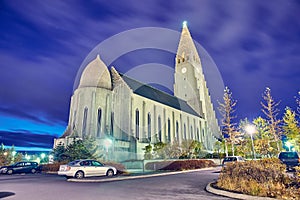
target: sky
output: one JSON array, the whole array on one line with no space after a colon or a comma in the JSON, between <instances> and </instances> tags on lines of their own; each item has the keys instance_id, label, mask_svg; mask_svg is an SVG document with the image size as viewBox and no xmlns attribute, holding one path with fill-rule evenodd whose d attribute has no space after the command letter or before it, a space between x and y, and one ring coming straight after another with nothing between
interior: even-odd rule
<instances>
[{"instance_id":1,"label":"sky","mask_svg":"<svg viewBox=\"0 0 300 200\"><path fill-rule=\"evenodd\" d=\"M168 32L180 33L183 21L186 20L193 39L200 44L214 62L224 85L229 87L237 101L236 112L237 120L246 117L251 120L256 117L262 115L261 108L262 94L266 87L270 88L275 101L280 101L279 109L282 116L285 106L295 109L296 103L294 98L300 90L300 2L296 0L269 0L265 1L257 0L197 0L183 1L179 0L149 1L138 0L116 1L107 1L59 0L43 1L1 0L0 6L0 142L8 146L15 145L16 149L23 150L50 150L53 145L53 139L62 135L67 125L69 112L70 100L85 59L95 47L102 47L103 41L111 41L116 36L131 30L138 31L150 26L152 31L159 28ZM151 70L149 63L155 63L154 67L162 64L164 69L171 69L170 74L174 73L174 54L156 47L154 48L142 48L129 51L109 63L114 65L117 70L123 73L127 73L140 66ZM115 43L112 48L100 49L100 53L104 54L116 52L120 46L128 45L130 41ZM159 37L163 31L158 31L157 35L146 31L143 37L139 36L136 40L142 41L149 37ZM157 87L171 89L160 83L157 83ZM174 36L174 46L178 45L179 39ZM163 35L159 41L163 41L169 36ZM166 78L172 84L172 78ZM215 80L206 80L211 84ZM213 102L219 100L214 97ZM223 87L217 89L223 91ZM214 91L210 91L213 97Z\"/></svg>"}]
</instances>

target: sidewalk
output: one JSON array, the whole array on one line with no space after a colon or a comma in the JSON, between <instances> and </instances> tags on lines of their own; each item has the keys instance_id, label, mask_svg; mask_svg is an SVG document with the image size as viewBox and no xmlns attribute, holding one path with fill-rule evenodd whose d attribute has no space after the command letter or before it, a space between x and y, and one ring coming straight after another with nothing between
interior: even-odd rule
<instances>
[{"instance_id":1,"label":"sidewalk","mask_svg":"<svg viewBox=\"0 0 300 200\"><path fill-rule=\"evenodd\" d=\"M266 197L262 197L254 196L243 194L231 192L214 188L213 186L212 188L213 181L206 186L206 191L207 191L214 194L227 197L238 199L249 200L277 200L274 198Z\"/></svg>"},{"instance_id":2,"label":"sidewalk","mask_svg":"<svg viewBox=\"0 0 300 200\"><path fill-rule=\"evenodd\" d=\"M201 171L209 169L215 169L212 167L210 168L206 168L191 170L182 171L166 172L148 172L148 174L147 174L140 172L135 171L134 173L126 175L122 175L115 177L96 177L80 179L76 179L74 178L68 179L68 181L73 182L105 182L120 181L124 180L137 179L154 177L171 175L178 174L193 172Z\"/></svg>"},{"instance_id":3,"label":"sidewalk","mask_svg":"<svg viewBox=\"0 0 300 200\"><path fill-rule=\"evenodd\" d=\"M193 172L202 171L210 169L216 169L213 167L209 167L211 168L206 168L191 170L182 171L166 172L153 172L147 171L149 172L144 173L140 170L133 170L132 169L131 174L127 174L121 175L114 177L93 177L81 179L74 179L76 178L67 179L67 181L72 182L89 183L94 182L92 183L108 182L119 181L137 179L148 178L162 176L166 176L170 175L188 173ZM228 197L236 199L253 200L277 200L274 198L264 197L260 197L243 194L231 192L214 188L212 187L213 181L206 186L205 190L210 193L221 196Z\"/></svg>"}]
</instances>

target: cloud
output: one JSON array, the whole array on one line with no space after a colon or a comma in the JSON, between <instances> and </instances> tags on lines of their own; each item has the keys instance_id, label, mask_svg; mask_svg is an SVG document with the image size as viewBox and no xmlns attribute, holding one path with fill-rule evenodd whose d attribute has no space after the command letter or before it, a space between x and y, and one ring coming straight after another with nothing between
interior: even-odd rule
<instances>
[{"instance_id":1,"label":"cloud","mask_svg":"<svg viewBox=\"0 0 300 200\"><path fill-rule=\"evenodd\" d=\"M52 148L53 146L54 136L46 134L41 134L27 131L27 130L4 131L3 131L0 130L0 140L4 145L13 146L11 145L17 146L28 147L29 150L31 147Z\"/></svg>"},{"instance_id":2,"label":"cloud","mask_svg":"<svg viewBox=\"0 0 300 200\"><path fill-rule=\"evenodd\" d=\"M124 3L113 1L59 1L53 1L47 2L34 0L30 2L16 0L2 2L4 12L0 12L0 55L1 65L0 69L1 115L13 115L20 118L47 124L65 124L68 119L69 103L77 71L84 59L95 46L104 40L118 33L134 28L149 26L157 26L180 31L182 21L187 20L193 38L205 48L213 59L221 72L225 85L229 86L238 102L238 115L244 117L249 113L260 114L260 108L261 94L266 86L270 86L276 99L282 99L282 106L294 104L293 96L297 94L300 85L299 74L300 49L299 44L300 38L299 3L291 0L267 2L258 0L240 1L233 0L225 1L214 0L190 1L183 3L179 1L128 1ZM115 67L119 69L130 66L151 62L139 54L132 54L125 56L123 61L117 60ZM173 61L165 61L159 55L157 59L159 63L171 66ZM166 56L166 60L171 56Z\"/></svg>"}]
</instances>

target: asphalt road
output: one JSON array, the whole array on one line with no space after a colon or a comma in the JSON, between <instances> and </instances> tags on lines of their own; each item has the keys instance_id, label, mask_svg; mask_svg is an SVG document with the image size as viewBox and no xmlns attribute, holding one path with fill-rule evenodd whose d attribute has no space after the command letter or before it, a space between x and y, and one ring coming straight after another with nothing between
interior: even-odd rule
<instances>
[{"instance_id":1,"label":"asphalt road","mask_svg":"<svg viewBox=\"0 0 300 200\"><path fill-rule=\"evenodd\" d=\"M57 175L41 174L29 174L23 175L19 174L13 175L0 175L0 195L5 199L36 200L63 200L67 199L76 200L91 200L95 199L100 200L116 200L120 199L125 200L129 199L144 200L161 200L165 199L172 200L196 200L219 199L231 199L211 194L205 191L205 187L207 183L217 179L218 175L219 175L218 170L212 169L214 170L207 170L180 174L147 178L130 180L95 183L67 182L65 178Z\"/></svg>"}]
</instances>

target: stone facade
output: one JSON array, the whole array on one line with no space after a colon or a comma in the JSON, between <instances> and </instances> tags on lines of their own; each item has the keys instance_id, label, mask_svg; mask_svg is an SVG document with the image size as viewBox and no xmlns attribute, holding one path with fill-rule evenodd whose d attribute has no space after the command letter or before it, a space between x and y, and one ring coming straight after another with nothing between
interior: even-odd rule
<instances>
[{"instance_id":1,"label":"stone facade","mask_svg":"<svg viewBox=\"0 0 300 200\"><path fill-rule=\"evenodd\" d=\"M102 149L107 152L106 159L118 161L137 159L143 159L144 147L150 143L154 144L159 141L166 143L171 143L175 141L182 142L182 140L191 139L199 141L203 143L206 150L213 150L213 145L220 133L216 117L202 70L201 61L189 31L186 25L184 25L181 36L176 57L175 71L174 96L165 93L117 72L115 68L111 67L110 72L103 61L101 60L99 55L87 65L82 74L79 85L71 98L70 112L68 126L63 136L55 140L54 147L58 145L66 145L70 143L70 138L76 137L83 138L87 136L95 138Z\"/></svg>"}]
</instances>

